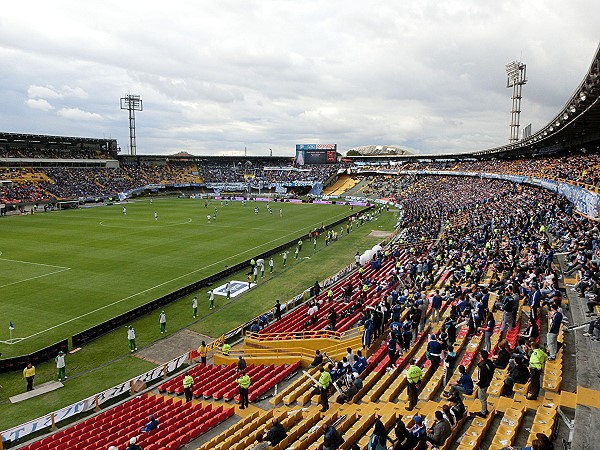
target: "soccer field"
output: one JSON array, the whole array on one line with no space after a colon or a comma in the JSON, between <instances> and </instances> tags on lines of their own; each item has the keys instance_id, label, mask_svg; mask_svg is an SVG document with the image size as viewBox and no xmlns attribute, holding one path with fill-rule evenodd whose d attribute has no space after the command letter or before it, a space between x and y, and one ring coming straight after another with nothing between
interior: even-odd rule
<instances>
[{"instance_id":1,"label":"soccer field","mask_svg":"<svg viewBox=\"0 0 600 450\"><path fill-rule=\"evenodd\" d=\"M0 318L0 352L6 357L27 353L55 342L218 271L304 234L310 230L349 215L348 206L272 203L273 215L268 214L265 202L231 203L227 207L214 200L205 209L204 200L188 199L155 199L134 201L127 204L127 215L123 214L122 205L43 213L30 216L6 217L1 219L2 240L0 246ZM208 223L206 215L215 213L217 207L217 219ZM12 340L9 339L9 321L13 324ZM275 264L281 264L281 257L275 257ZM259 214L254 213L254 206L261 208Z\"/></svg>"}]
</instances>

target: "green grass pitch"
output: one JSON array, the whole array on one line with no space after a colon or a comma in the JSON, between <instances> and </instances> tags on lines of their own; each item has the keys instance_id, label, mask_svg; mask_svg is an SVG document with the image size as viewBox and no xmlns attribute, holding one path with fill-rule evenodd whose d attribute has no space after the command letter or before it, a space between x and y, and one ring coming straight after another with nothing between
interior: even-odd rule
<instances>
[{"instance_id":1,"label":"green grass pitch","mask_svg":"<svg viewBox=\"0 0 600 450\"><path fill-rule=\"evenodd\" d=\"M305 204L271 203L274 213L269 215L265 202L230 202L228 207L214 200L205 208L203 199L172 199L138 200L126 204L127 214L123 214L122 205L36 214L32 216L7 217L0 220L3 238L0 245L0 286L2 293L0 304L0 352L6 357L27 353L65 338L103 321L294 238L324 223L332 222L349 214L349 207ZM13 340L9 342L9 321L14 325ZM207 221L207 214L213 215L217 207L217 220ZM275 265L281 264L281 257L276 256ZM259 214L254 213L254 206L259 206Z\"/></svg>"}]
</instances>

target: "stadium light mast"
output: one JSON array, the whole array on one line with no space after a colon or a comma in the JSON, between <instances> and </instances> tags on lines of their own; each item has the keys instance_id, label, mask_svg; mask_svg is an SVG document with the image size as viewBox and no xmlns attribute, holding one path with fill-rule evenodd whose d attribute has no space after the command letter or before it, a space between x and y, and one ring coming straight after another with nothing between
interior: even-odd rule
<instances>
[{"instance_id":1,"label":"stadium light mast","mask_svg":"<svg viewBox=\"0 0 600 450\"><path fill-rule=\"evenodd\" d=\"M523 62L514 61L506 65L507 81L507 88L513 88L510 133L509 143L516 143L519 139L519 133L522 92L522 86L527 83L526 70L526 66Z\"/></svg>"},{"instance_id":2,"label":"stadium light mast","mask_svg":"<svg viewBox=\"0 0 600 450\"><path fill-rule=\"evenodd\" d=\"M120 109L124 110L128 110L129 114L129 149L130 155L136 155L136 136L135 115L135 111L143 111L143 104L141 99L139 95L135 95L127 94L126 96L120 99Z\"/></svg>"}]
</instances>

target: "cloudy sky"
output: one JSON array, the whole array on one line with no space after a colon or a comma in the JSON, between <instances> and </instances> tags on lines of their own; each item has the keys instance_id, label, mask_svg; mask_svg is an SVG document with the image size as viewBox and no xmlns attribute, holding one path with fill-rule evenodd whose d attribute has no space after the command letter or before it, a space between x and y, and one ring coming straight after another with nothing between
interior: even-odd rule
<instances>
[{"instance_id":1,"label":"cloudy sky","mask_svg":"<svg viewBox=\"0 0 600 450\"><path fill-rule=\"evenodd\" d=\"M526 63L529 80L523 90L521 125L532 123L534 132L551 120L572 94L587 71L599 41L600 2L591 0L559 0L495 1L469 0L340 1L250 0L96 1L4 1L0 15L0 131L117 139L123 153L128 149L128 113L119 109L119 99L128 93L142 96L144 111L137 114L137 154L169 154L184 150L197 155L243 153L245 147L250 155L293 155L295 143L337 143L340 152L359 145L381 144L396 145L418 152L437 152L479 150L508 143L512 91L506 88L505 64L516 59Z\"/></svg>"}]
</instances>

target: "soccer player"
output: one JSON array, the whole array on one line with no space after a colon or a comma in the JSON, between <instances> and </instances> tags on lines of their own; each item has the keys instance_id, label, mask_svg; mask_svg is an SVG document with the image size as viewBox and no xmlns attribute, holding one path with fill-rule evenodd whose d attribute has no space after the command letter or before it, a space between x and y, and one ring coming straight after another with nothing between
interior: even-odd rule
<instances>
[{"instance_id":1,"label":"soccer player","mask_svg":"<svg viewBox=\"0 0 600 450\"><path fill-rule=\"evenodd\" d=\"M231 282L228 281L226 284L225 288L226 294L226 298L229 300L231 296Z\"/></svg>"},{"instance_id":2,"label":"soccer player","mask_svg":"<svg viewBox=\"0 0 600 450\"><path fill-rule=\"evenodd\" d=\"M154 212L154 220L157 221L158 219L158 213L156 212Z\"/></svg>"},{"instance_id":3,"label":"soccer player","mask_svg":"<svg viewBox=\"0 0 600 450\"><path fill-rule=\"evenodd\" d=\"M283 261L283 265L286 266L287 264L287 256L289 252L285 251L282 253Z\"/></svg>"},{"instance_id":4,"label":"soccer player","mask_svg":"<svg viewBox=\"0 0 600 450\"><path fill-rule=\"evenodd\" d=\"M279 209L279 214L281 218L282 216L282 209Z\"/></svg>"},{"instance_id":5,"label":"soccer player","mask_svg":"<svg viewBox=\"0 0 600 450\"><path fill-rule=\"evenodd\" d=\"M272 260L272 256L269 261L270 273L273 273L274 263L273 258Z\"/></svg>"},{"instance_id":6,"label":"soccer player","mask_svg":"<svg viewBox=\"0 0 600 450\"><path fill-rule=\"evenodd\" d=\"M123 214L123 215L127 215L127 211L126 207L123 207L123 212L122 210Z\"/></svg>"},{"instance_id":7,"label":"soccer player","mask_svg":"<svg viewBox=\"0 0 600 450\"><path fill-rule=\"evenodd\" d=\"M209 302L209 309L214 309L214 294L213 290L209 290L208 292Z\"/></svg>"},{"instance_id":8,"label":"soccer player","mask_svg":"<svg viewBox=\"0 0 600 450\"><path fill-rule=\"evenodd\" d=\"M197 296L194 296L192 300L193 315L193 319L197 317L198 305L198 301Z\"/></svg>"},{"instance_id":9,"label":"soccer player","mask_svg":"<svg viewBox=\"0 0 600 450\"><path fill-rule=\"evenodd\" d=\"M211 216L209 213L207 216L207 221L210 225L211 221Z\"/></svg>"},{"instance_id":10,"label":"soccer player","mask_svg":"<svg viewBox=\"0 0 600 450\"><path fill-rule=\"evenodd\" d=\"M261 278L264 278L265 267L264 263L264 259L260 258L256 261L256 264L259 269L260 267L261 274Z\"/></svg>"}]
</instances>

